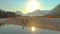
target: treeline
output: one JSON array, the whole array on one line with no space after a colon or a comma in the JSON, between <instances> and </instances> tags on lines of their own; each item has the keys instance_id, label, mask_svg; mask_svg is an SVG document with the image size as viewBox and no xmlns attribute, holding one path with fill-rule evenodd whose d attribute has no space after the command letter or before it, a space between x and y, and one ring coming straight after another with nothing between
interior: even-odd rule
<instances>
[{"instance_id":1,"label":"treeline","mask_svg":"<svg viewBox=\"0 0 60 34\"><path fill-rule=\"evenodd\" d=\"M0 18L13 18L19 15L16 14L16 13L9 11L0 10Z\"/></svg>"}]
</instances>

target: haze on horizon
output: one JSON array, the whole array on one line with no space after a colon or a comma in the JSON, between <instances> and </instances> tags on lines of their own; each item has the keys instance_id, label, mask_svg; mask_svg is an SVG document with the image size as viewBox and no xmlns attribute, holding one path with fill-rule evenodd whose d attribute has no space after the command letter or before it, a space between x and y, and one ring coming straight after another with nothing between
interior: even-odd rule
<instances>
[{"instance_id":1,"label":"haze on horizon","mask_svg":"<svg viewBox=\"0 0 60 34\"><path fill-rule=\"evenodd\" d=\"M26 9L27 7L25 6L30 3L29 2L30 2L31 6L27 6L30 7L30 8L28 8L28 9L31 9L31 7L33 7L33 10L32 11L37 9L40 9L40 10L50 10L54 8L56 6L60 3L60 0L31 0L31 1L35 1L34 3L30 2L30 0L0 0L0 9L6 10L6 11L14 11L15 12L15 11L22 11L23 13L26 14L27 11L26 11L27 9ZM33 7L34 5L33 4L35 3L36 5L35 7ZM39 7L39 8L38 7Z\"/></svg>"}]
</instances>

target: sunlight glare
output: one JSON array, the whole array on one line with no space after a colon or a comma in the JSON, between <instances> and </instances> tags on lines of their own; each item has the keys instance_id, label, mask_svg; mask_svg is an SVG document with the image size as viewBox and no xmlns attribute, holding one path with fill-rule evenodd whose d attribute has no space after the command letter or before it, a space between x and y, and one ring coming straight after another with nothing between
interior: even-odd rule
<instances>
[{"instance_id":1,"label":"sunlight glare","mask_svg":"<svg viewBox=\"0 0 60 34\"><path fill-rule=\"evenodd\" d=\"M34 31L37 29L34 27L31 28L33 32Z\"/></svg>"},{"instance_id":2,"label":"sunlight glare","mask_svg":"<svg viewBox=\"0 0 60 34\"><path fill-rule=\"evenodd\" d=\"M32 12L38 9L40 9L40 5L39 5L38 1L34 0L29 0L29 2L27 4L27 12Z\"/></svg>"}]
</instances>

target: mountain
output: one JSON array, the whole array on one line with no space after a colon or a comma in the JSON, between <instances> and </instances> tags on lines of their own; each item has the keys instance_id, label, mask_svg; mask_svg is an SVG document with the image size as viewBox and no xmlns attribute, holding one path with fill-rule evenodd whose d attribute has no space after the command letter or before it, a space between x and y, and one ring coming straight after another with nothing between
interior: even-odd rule
<instances>
[{"instance_id":1,"label":"mountain","mask_svg":"<svg viewBox=\"0 0 60 34\"><path fill-rule=\"evenodd\" d=\"M47 16L51 15L53 17L60 17L60 4L59 4L51 10L50 11L46 10L36 10L31 13L26 14L26 16Z\"/></svg>"},{"instance_id":2,"label":"mountain","mask_svg":"<svg viewBox=\"0 0 60 34\"><path fill-rule=\"evenodd\" d=\"M53 17L58 17L56 18L60 17L60 4L58 5L50 11L50 13L46 16L51 15Z\"/></svg>"},{"instance_id":3,"label":"mountain","mask_svg":"<svg viewBox=\"0 0 60 34\"><path fill-rule=\"evenodd\" d=\"M15 13L19 15L23 15L24 14L20 11L16 11Z\"/></svg>"},{"instance_id":4,"label":"mountain","mask_svg":"<svg viewBox=\"0 0 60 34\"><path fill-rule=\"evenodd\" d=\"M50 12L47 10L36 10L31 13L26 14L26 16L42 16L48 14Z\"/></svg>"},{"instance_id":5,"label":"mountain","mask_svg":"<svg viewBox=\"0 0 60 34\"><path fill-rule=\"evenodd\" d=\"M55 16L60 16L60 4L58 5L54 8L51 10L50 15Z\"/></svg>"}]
</instances>

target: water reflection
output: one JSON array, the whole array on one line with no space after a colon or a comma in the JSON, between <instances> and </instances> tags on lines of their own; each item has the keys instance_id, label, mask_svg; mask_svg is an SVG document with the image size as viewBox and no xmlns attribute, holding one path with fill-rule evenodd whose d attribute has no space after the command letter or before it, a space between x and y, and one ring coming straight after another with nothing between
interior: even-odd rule
<instances>
[{"instance_id":1,"label":"water reflection","mask_svg":"<svg viewBox=\"0 0 60 34\"><path fill-rule=\"evenodd\" d=\"M36 28L32 26L31 29L33 31L37 30L36 29Z\"/></svg>"},{"instance_id":2,"label":"water reflection","mask_svg":"<svg viewBox=\"0 0 60 34\"><path fill-rule=\"evenodd\" d=\"M18 25L11 25L13 24L7 25L8 24L5 25L0 27L0 34L60 34L60 32L56 31L47 30L36 28L36 30L35 31L37 32L30 31L32 30L30 28L26 28L22 29L22 26ZM33 26L32 28L34 29Z\"/></svg>"}]
</instances>

